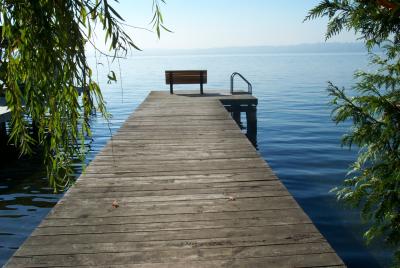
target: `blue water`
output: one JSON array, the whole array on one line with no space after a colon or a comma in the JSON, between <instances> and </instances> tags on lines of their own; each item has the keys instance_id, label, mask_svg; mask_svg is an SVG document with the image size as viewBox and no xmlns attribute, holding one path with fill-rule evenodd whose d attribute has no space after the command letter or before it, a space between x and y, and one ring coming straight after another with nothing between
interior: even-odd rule
<instances>
[{"instance_id":1,"label":"blue water","mask_svg":"<svg viewBox=\"0 0 400 268\"><path fill-rule=\"evenodd\" d=\"M340 146L340 138L349 125L337 126L331 121L325 82L329 80L339 85L348 87L354 83L352 74L355 70L366 66L368 57L364 54L349 53L337 54L247 54L245 50L241 55L182 55L160 56L136 56L109 64L104 57L96 59L102 63L94 72L102 86L108 109L113 116L109 125L102 119L96 116L92 121L93 139L87 161L91 160L110 138L110 133L115 132L146 96L150 90L169 90L164 83L164 71L168 69L208 69L208 83L205 89L217 89L229 91L229 75L236 71L241 73L253 83L253 94L259 98L258 113L258 148L261 155L268 163L349 267L387 267L390 263L391 251L378 242L368 247L363 243L362 234L367 227L360 222L358 211L349 209L336 201L334 195L328 191L341 183L351 162L355 159L356 153ZM32 171L24 166L25 172L21 171L17 164L11 164L0 171L0 265L6 261L48 212L61 195L52 195L46 184L43 171L38 167ZM109 66L119 75L119 69L122 76L122 83L107 84L106 76ZM177 89L197 89L197 86L178 86ZM236 86L246 89L246 85L238 82ZM90 60L95 67L95 60L92 56ZM81 169L77 164L77 175Z\"/></svg>"}]
</instances>

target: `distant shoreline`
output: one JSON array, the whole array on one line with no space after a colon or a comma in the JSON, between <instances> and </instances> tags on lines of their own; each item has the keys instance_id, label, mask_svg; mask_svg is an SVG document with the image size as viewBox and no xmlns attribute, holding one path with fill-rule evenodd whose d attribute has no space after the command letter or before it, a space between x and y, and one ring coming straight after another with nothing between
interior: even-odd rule
<instances>
[{"instance_id":1,"label":"distant shoreline","mask_svg":"<svg viewBox=\"0 0 400 268\"><path fill-rule=\"evenodd\" d=\"M128 57L143 56L157 56L202 55L238 55L275 54L339 54L352 53L369 54L364 44L359 42L354 43L317 43L293 45L275 46L256 46L234 47L203 48L195 49L157 49L151 48L147 49L143 49L143 51L133 51L128 53ZM376 53L382 50L376 47L372 52ZM88 56L92 56L95 54L88 50Z\"/></svg>"}]
</instances>

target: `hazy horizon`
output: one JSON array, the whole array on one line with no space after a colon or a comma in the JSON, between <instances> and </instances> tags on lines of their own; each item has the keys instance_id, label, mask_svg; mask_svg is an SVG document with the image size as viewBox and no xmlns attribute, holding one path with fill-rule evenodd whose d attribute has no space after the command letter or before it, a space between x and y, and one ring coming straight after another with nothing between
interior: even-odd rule
<instances>
[{"instance_id":1,"label":"hazy horizon","mask_svg":"<svg viewBox=\"0 0 400 268\"><path fill-rule=\"evenodd\" d=\"M198 48L151 48L143 49L142 51L134 50L128 53L127 56L157 56L172 55L205 54L252 54L275 53L366 53L368 52L363 42L321 42L319 43L307 43L288 45L277 45L273 46L269 45L257 46L234 46L220 47ZM95 54L91 51L87 51L89 56L93 56ZM376 48L372 52L378 52L380 48Z\"/></svg>"},{"instance_id":2,"label":"hazy horizon","mask_svg":"<svg viewBox=\"0 0 400 268\"><path fill-rule=\"evenodd\" d=\"M317 42L313 43L311 42L309 43L298 43L282 45L246 45L230 46L202 47L180 48L171 47L163 48L145 48L141 51L146 51L146 50L150 51L163 50L177 50L181 51L188 50L215 50L232 49L255 48L269 48L273 49L290 48L308 47L313 48L317 47L324 48L329 48L327 49L338 47L347 47L363 49L365 48L364 42Z\"/></svg>"}]
</instances>

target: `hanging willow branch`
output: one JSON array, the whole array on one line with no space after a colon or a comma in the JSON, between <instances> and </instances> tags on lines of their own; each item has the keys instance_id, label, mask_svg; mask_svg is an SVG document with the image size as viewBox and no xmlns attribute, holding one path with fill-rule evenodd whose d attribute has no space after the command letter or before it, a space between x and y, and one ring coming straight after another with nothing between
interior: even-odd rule
<instances>
[{"instance_id":1,"label":"hanging willow branch","mask_svg":"<svg viewBox=\"0 0 400 268\"><path fill-rule=\"evenodd\" d=\"M377 238L383 238L394 250L394 267L400 267L400 0L322 0L317 6L310 10L306 20L322 17L328 17L328 24L326 38L330 38L345 29L355 31L365 43L368 50L379 45L384 53L380 55L371 55L371 65L375 71L359 71L355 73L356 83L349 92L329 82L328 91L331 98L333 120L337 123L352 122L352 126L342 140L343 145L350 146L356 146L360 149L358 155L342 185L334 189L339 199L345 201L349 204L360 208L362 217L368 224L368 228L364 235L368 243Z\"/></svg>"},{"instance_id":2,"label":"hanging willow branch","mask_svg":"<svg viewBox=\"0 0 400 268\"><path fill-rule=\"evenodd\" d=\"M131 49L139 49L124 30L123 19L108 0L35 0L23 0L15 1L5 0L0 2L1 41L0 46L0 88L12 113L10 141L17 146L22 154L30 154L39 148L42 150L50 184L55 190L64 188L72 171L71 162L85 153L84 137L90 134L89 117L94 108L107 117L106 107L99 86L92 78L92 72L85 57L85 45L94 43L93 34L98 25L105 34L105 41L109 48L109 52L101 52L114 58L124 56ZM153 0L155 21L160 22L155 24L157 34L163 27L159 1ZM82 89L83 93L81 102L76 89Z\"/></svg>"}]
</instances>

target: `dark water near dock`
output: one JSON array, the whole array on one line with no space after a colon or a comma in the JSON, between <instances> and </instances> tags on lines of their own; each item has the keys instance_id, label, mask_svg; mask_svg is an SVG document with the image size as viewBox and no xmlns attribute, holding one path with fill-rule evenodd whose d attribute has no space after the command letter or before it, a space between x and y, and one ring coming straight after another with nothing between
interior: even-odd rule
<instances>
[{"instance_id":1,"label":"dark water near dock","mask_svg":"<svg viewBox=\"0 0 400 268\"><path fill-rule=\"evenodd\" d=\"M229 75L236 71L242 73L253 85L253 94L259 98L258 111L258 148L260 153L300 204L349 267L372 267L387 266L390 262L390 251L379 244L366 247L362 239L362 234L365 228L359 221L359 211L346 209L343 205L336 202L335 197L329 190L340 184L350 163L354 160L356 153L340 147L340 138L348 126L335 126L330 120L330 108L327 104L326 81L330 80L341 86L348 86L353 83L352 76L353 71L361 67L366 67L367 58L365 54L347 53L339 54L244 54L219 55L140 56L121 61L122 84L107 84L106 77L108 63L105 59L99 59L103 64L98 69L100 83L104 86L104 93L109 111L113 116L109 125L103 118L93 118L93 140L90 144L91 151L87 158L88 163L110 138L110 131L115 132L129 115L143 100L150 90L169 90L164 83L164 69L208 69L208 83L204 89L214 89L229 90ZM11 255L39 223L59 198L47 186L40 164L27 161L4 165L0 171L0 265L4 264ZM197 89L198 86L177 86L176 89ZM118 62L114 62L112 68L118 76ZM246 85L237 81L236 86L246 89ZM78 164L76 170L78 175L81 169Z\"/></svg>"}]
</instances>

